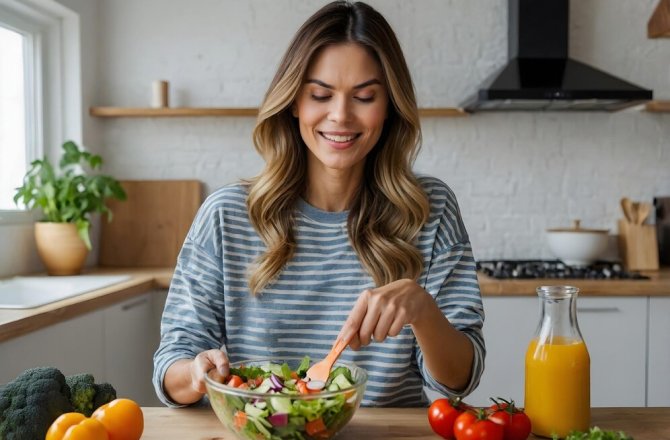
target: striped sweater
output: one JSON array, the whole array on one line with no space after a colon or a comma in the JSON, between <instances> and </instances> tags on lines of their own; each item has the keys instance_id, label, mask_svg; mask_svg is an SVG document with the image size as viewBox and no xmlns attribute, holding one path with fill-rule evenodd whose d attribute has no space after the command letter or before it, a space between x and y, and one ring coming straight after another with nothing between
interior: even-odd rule
<instances>
[{"instance_id":1,"label":"striped sweater","mask_svg":"<svg viewBox=\"0 0 670 440\"><path fill-rule=\"evenodd\" d=\"M348 239L346 223L348 212L323 212L302 200L296 205L295 222L296 252L277 278L255 298L249 294L246 278L248 266L266 248L249 221L245 204L246 190L240 183L219 189L209 196L200 209L181 249L162 318L160 345L154 356L154 386L159 397L167 406L178 406L167 397L162 386L166 370L175 360L194 357L202 351L218 347L226 352L231 362L261 358L302 357L307 354L314 360L326 355L360 293L376 285L362 266ZM465 396L475 388L483 371L485 351L482 329L484 315L471 247L453 192L440 180L429 177L419 177L420 182L430 201L430 215L418 238L417 245L424 258L424 270L417 281L433 298L449 321L473 341L475 355L470 382L464 390L451 390L435 380L424 365L423 355L410 326L405 326L400 334L380 343L375 341L357 351L347 349L342 353L341 360L353 362L368 372L368 382L362 406L424 406L428 404L424 386L443 394Z\"/></svg>"}]
</instances>

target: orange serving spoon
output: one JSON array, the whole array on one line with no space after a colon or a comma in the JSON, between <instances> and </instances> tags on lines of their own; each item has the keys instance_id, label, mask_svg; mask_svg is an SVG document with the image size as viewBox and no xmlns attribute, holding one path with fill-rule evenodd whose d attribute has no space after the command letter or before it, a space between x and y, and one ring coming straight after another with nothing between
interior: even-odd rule
<instances>
[{"instance_id":1,"label":"orange serving spoon","mask_svg":"<svg viewBox=\"0 0 670 440\"><path fill-rule=\"evenodd\" d=\"M331 368L342 352L347 346L351 340L351 336L344 338L337 338L328 355L322 360L316 363L309 368L306 373L306 379L308 379L307 385L308 389L317 390L323 389L328 379Z\"/></svg>"}]
</instances>

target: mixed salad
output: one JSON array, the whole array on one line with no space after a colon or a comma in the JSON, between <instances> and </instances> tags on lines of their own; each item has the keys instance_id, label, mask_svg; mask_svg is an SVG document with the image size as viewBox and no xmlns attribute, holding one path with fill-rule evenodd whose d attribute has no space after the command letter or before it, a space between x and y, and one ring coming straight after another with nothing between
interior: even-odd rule
<instances>
[{"instance_id":1,"label":"mixed salad","mask_svg":"<svg viewBox=\"0 0 670 440\"><path fill-rule=\"evenodd\" d=\"M295 370L291 369L287 363L281 364L269 363L231 368L229 376L225 379L224 384L234 388L265 394L257 398L237 396L233 394L211 393L210 400L219 417L227 418L223 422L231 429L235 430L241 437L254 440L265 440L294 439L301 440L330 438L351 419L359 401L352 374L349 368L340 365L332 369L323 390L312 390L304 379L306 372L310 366L310 358L306 356ZM305 395L349 389L346 391L325 397L303 398L295 399L299 395Z\"/></svg>"}]
</instances>

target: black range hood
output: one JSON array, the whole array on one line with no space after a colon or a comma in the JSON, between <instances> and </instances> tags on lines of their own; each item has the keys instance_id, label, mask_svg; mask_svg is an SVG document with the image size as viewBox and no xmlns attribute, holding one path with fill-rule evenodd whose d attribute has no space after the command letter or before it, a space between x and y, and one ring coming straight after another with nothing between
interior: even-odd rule
<instances>
[{"instance_id":1,"label":"black range hood","mask_svg":"<svg viewBox=\"0 0 670 440\"><path fill-rule=\"evenodd\" d=\"M508 19L508 63L488 79L476 94L460 105L468 112L522 110L526 111L565 110L615 111L653 99L653 92L635 85L568 57L569 0L509 0Z\"/></svg>"}]
</instances>

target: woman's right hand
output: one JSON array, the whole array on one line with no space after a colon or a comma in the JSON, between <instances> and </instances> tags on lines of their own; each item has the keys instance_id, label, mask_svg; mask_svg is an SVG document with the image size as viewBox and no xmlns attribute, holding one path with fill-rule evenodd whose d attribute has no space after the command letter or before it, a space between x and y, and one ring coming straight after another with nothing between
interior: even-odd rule
<instances>
[{"instance_id":1,"label":"woman's right hand","mask_svg":"<svg viewBox=\"0 0 670 440\"><path fill-rule=\"evenodd\" d=\"M215 370L211 372L210 377L215 380L222 383L229 373L229 361L225 353L218 349L211 349L199 353L192 361L189 366L189 370L191 379L191 386L193 390L199 393L206 393L205 382L205 377L210 370Z\"/></svg>"}]
</instances>

